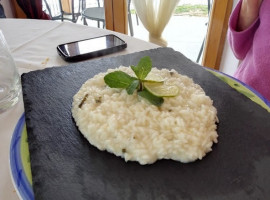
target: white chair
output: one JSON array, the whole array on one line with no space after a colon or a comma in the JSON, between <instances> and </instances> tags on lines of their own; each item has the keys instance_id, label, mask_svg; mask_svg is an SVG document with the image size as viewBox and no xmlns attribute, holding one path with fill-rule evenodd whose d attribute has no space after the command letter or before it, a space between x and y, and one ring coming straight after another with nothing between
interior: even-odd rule
<instances>
[{"instance_id":1,"label":"white chair","mask_svg":"<svg viewBox=\"0 0 270 200\"><path fill-rule=\"evenodd\" d=\"M52 20L59 20L63 21L66 20L71 21L75 23L77 22L79 15L80 17L81 4L81 0L75 1L79 3L78 4L77 6L78 8L76 13L75 8L75 2L74 0L71 0L71 13L65 12L63 9L62 3L61 0L43 0L44 4L45 2L45 7Z\"/></svg>"}]
</instances>

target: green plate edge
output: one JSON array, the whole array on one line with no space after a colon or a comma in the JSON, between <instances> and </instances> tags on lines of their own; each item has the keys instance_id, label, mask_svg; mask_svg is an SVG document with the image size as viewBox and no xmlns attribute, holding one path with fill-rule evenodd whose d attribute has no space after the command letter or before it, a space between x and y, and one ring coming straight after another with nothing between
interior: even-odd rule
<instances>
[{"instance_id":1,"label":"green plate edge","mask_svg":"<svg viewBox=\"0 0 270 200\"><path fill-rule=\"evenodd\" d=\"M27 135L26 124L24 124L24 126L21 138L21 142L20 151L22 164L24 172L30 184L32 185L32 176L31 169L30 156L28 142Z\"/></svg>"},{"instance_id":2,"label":"green plate edge","mask_svg":"<svg viewBox=\"0 0 270 200\"><path fill-rule=\"evenodd\" d=\"M231 87L235 89L240 93L241 93L247 97L251 100L259 105L265 109L269 112L270 112L270 107L259 97L252 91L243 85L239 82L225 75L221 74L218 72L214 71L210 69L208 69L206 70L210 72L224 82L231 86Z\"/></svg>"}]
</instances>

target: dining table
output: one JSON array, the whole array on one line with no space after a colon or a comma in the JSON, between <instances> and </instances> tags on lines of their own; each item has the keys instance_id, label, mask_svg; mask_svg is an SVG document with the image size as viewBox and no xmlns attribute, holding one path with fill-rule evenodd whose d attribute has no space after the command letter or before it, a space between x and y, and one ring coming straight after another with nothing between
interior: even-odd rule
<instances>
[{"instance_id":1,"label":"dining table","mask_svg":"<svg viewBox=\"0 0 270 200\"><path fill-rule=\"evenodd\" d=\"M22 80L22 93L17 104L5 112L0 114L0 199L16 200L21 199L34 199L32 187L32 177L30 167L30 162L27 139L27 134L32 135L28 138L36 199L42 199L199 199L268 199L270 195L269 191L270 173L270 153L269 149L270 135L270 103L253 89L241 82L221 72L204 67L192 61L179 52L117 32L68 22L62 22L46 20L20 19L0 19L0 27L6 39ZM86 141L78 136L78 132L70 115L70 104L72 95L89 76L106 69L124 64L131 65L143 55L149 55L153 60L153 64L160 68L167 67L178 71L193 78L195 82L199 84L212 99L218 111L218 124L219 142L214 145L212 152L200 161L187 164L183 164L170 160L160 161L148 166L140 166L133 162L126 163L122 160L88 146ZM68 63L59 56L56 50L57 45L100 36L108 34L114 34L126 42L128 46L124 50L101 57L75 63ZM90 159L82 157L79 152L73 154L75 149L95 157ZM17 157L22 157L23 165L21 169L16 168ZM79 145L71 150L64 146L71 143L68 139ZM31 182L30 186L25 186L22 179L27 179ZM51 121L49 114L57 122L46 127ZM90 65L101 69L89 69ZM52 166L62 169L57 171ZM64 161L56 164L57 160ZM60 150L55 153L54 148ZM27 127L27 132L25 128L25 120ZM63 139L63 134L68 137ZM50 139L56 137L54 141Z\"/></svg>"},{"instance_id":2,"label":"dining table","mask_svg":"<svg viewBox=\"0 0 270 200\"><path fill-rule=\"evenodd\" d=\"M122 51L105 56L104 57L114 56L132 53L144 50L156 48L159 46L124 34L103 29L67 22L63 22L47 20L21 19L10 19L0 19L0 27L6 39L17 67L20 74L26 73L35 70L41 70L45 68L49 68L55 66L64 66L69 64L59 56L56 50L57 45L66 43L100 36L113 33L122 39L127 43L127 48ZM16 105L5 112L0 114L0 139L1 143L0 148L0 199L17 200L19 198L13 185L12 182L9 163L9 155L10 143L13 132L17 123L24 111L22 95L20 95L19 101Z\"/></svg>"}]
</instances>

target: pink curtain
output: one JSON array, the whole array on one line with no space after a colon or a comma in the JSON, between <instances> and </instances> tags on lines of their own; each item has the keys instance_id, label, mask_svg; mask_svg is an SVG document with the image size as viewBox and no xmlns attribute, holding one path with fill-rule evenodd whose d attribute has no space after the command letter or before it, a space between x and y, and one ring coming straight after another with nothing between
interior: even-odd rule
<instances>
[{"instance_id":1,"label":"pink curtain","mask_svg":"<svg viewBox=\"0 0 270 200\"><path fill-rule=\"evenodd\" d=\"M43 11L42 8L42 0L16 0L18 4L24 12L26 14L27 18L34 19L50 19L50 16Z\"/></svg>"}]
</instances>

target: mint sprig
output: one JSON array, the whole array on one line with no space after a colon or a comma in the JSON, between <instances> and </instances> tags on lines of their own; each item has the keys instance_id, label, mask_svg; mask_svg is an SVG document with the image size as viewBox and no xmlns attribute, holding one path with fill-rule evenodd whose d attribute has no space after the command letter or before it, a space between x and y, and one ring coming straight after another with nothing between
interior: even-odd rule
<instances>
[{"instance_id":1,"label":"mint sprig","mask_svg":"<svg viewBox=\"0 0 270 200\"><path fill-rule=\"evenodd\" d=\"M162 97L158 97L154 95L149 92L147 92L149 91L145 89L141 91L138 91L138 95L146 99L151 103L154 105L159 106L161 106L163 104L164 100Z\"/></svg>"},{"instance_id":2,"label":"mint sprig","mask_svg":"<svg viewBox=\"0 0 270 200\"><path fill-rule=\"evenodd\" d=\"M137 90L138 95L148 100L152 104L157 106L161 106L164 101L165 100L161 97L156 96L152 94L143 87L143 82L151 70L152 68L152 62L150 57L146 55L146 57L141 58L137 66L131 66L131 68L134 72L136 76L137 77L133 77L122 71L116 71L109 73L105 75L104 80L107 85L112 88L119 88L126 89L127 93L131 95Z\"/></svg>"},{"instance_id":3,"label":"mint sprig","mask_svg":"<svg viewBox=\"0 0 270 200\"><path fill-rule=\"evenodd\" d=\"M138 64L137 66L131 66L132 69L138 78L140 80L144 80L150 71L151 71L152 67L152 62L150 57L148 56L142 58L141 59Z\"/></svg>"},{"instance_id":4,"label":"mint sprig","mask_svg":"<svg viewBox=\"0 0 270 200\"><path fill-rule=\"evenodd\" d=\"M104 80L107 85L112 88L122 88L124 89L130 86L134 80L138 80L136 78L132 77L126 73L121 71L115 71L108 74L104 77Z\"/></svg>"},{"instance_id":5,"label":"mint sprig","mask_svg":"<svg viewBox=\"0 0 270 200\"><path fill-rule=\"evenodd\" d=\"M131 95L134 93L134 92L138 87L140 83L140 81L138 80L133 80L131 84L126 88L128 94Z\"/></svg>"}]
</instances>

